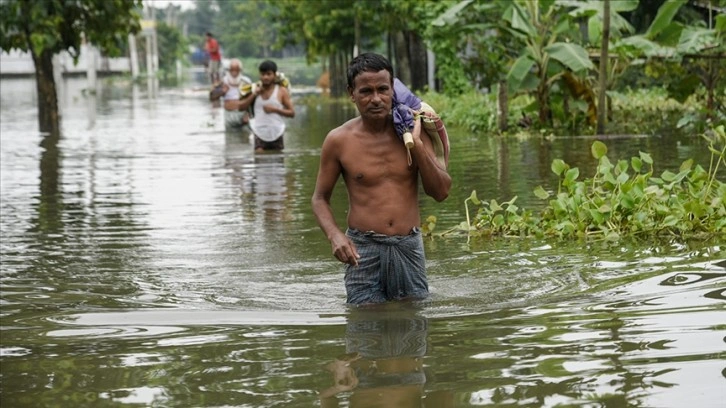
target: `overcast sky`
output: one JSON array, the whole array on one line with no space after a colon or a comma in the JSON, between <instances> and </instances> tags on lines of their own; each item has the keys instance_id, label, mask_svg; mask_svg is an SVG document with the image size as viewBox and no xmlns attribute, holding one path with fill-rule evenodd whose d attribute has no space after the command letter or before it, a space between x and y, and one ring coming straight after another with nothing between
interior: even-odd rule
<instances>
[{"instance_id":1,"label":"overcast sky","mask_svg":"<svg viewBox=\"0 0 726 408\"><path fill-rule=\"evenodd\" d=\"M159 8L165 8L169 3L181 6L183 10L194 8L194 0L145 0L145 4L153 4L154 7Z\"/></svg>"}]
</instances>

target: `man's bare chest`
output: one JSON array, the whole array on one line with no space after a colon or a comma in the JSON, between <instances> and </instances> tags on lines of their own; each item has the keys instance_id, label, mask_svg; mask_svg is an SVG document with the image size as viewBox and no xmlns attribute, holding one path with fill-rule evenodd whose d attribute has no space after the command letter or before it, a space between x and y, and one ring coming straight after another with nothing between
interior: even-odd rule
<instances>
[{"instance_id":1,"label":"man's bare chest","mask_svg":"<svg viewBox=\"0 0 726 408\"><path fill-rule=\"evenodd\" d=\"M405 150L402 142L400 146L393 144L380 146L367 144L363 144L351 147L341 159L341 164L346 175L346 179L350 182L370 186L389 181L402 180L406 180L412 177L413 173L413 169L408 165Z\"/></svg>"}]
</instances>

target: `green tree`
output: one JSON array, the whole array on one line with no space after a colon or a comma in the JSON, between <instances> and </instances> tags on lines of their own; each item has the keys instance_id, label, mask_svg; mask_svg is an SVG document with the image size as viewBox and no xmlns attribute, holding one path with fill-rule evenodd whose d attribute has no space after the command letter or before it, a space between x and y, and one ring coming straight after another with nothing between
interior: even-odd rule
<instances>
[{"instance_id":1,"label":"green tree","mask_svg":"<svg viewBox=\"0 0 726 408\"><path fill-rule=\"evenodd\" d=\"M663 79L670 97L682 102L694 94L698 94L705 89L705 111L710 119L723 120L723 113L717 109L720 104L717 95L722 94L724 71L723 58L726 48L724 41L726 34L726 15L722 14L718 15L712 14L712 27L705 27L702 21L697 21L692 25L682 23L681 11L687 4L687 0L670 0L661 6L645 33L628 37L616 42L613 47L617 50L625 50L638 58L645 58L647 62L645 71L647 75ZM684 125L692 119L684 118ZM703 122L699 117L694 122Z\"/></svg>"},{"instance_id":2,"label":"green tree","mask_svg":"<svg viewBox=\"0 0 726 408\"><path fill-rule=\"evenodd\" d=\"M510 0L481 1L464 0L453 4L443 13L438 14L426 31L426 37L436 55L437 76L441 82L443 93L452 96L459 95L474 87L478 89L492 89L506 77L507 67L515 56L508 51L514 48L513 36L502 35L498 30L504 10L508 7Z\"/></svg>"},{"instance_id":3,"label":"green tree","mask_svg":"<svg viewBox=\"0 0 726 408\"><path fill-rule=\"evenodd\" d=\"M167 78L176 71L176 60L182 60L186 54L188 45L187 40L177 28L168 25L162 21L158 21L156 27L157 31L159 55L159 67L162 71L163 76Z\"/></svg>"},{"instance_id":4,"label":"green tree","mask_svg":"<svg viewBox=\"0 0 726 408\"><path fill-rule=\"evenodd\" d=\"M272 56L271 51L276 44L278 35L275 29L274 18L276 8L274 4L264 1L255 0L239 2L219 2L220 10L219 20L220 24L219 36L221 43L225 45L225 55L230 58L237 58L253 56L268 58Z\"/></svg>"},{"instance_id":5,"label":"green tree","mask_svg":"<svg viewBox=\"0 0 726 408\"><path fill-rule=\"evenodd\" d=\"M105 54L111 56L118 56L124 48L129 33L137 33L140 29L138 10L141 6L141 0L41 0L35 1L13 0L0 1L0 49L7 51L15 49L30 52L35 66L38 98L38 115L40 131L59 135L60 125L56 85L54 78L52 59L54 55L62 51L68 51L77 62L84 41L94 44Z\"/></svg>"},{"instance_id":6,"label":"green tree","mask_svg":"<svg viewBox=\"0 0 726 408\"><path fill-rule=\"evenodd\" d=\"M394 65L395 74L415 89L420 89L425 86L427 69L425 34L427 25L451 2L423 2L396 0L332 0L321 2L290 0L281 0L273 2L279 11L275 19L276 28L280 31L279 42L291 45L304 45L308 61L327 60L331 83L331 94L338 97L345 92L345 67L355 52L374 51L385 53Z\"/></svg>"},{"instance_id":7,"label":"green tree","mask_svg":"<svg viewBox=\"0 0 726 408\"><path fill-rule=\"evenodd\" d=\"M183 21L187 23L188 33L192 35L196 35L203 39L205 32L211 32L216 35L221 26L217 24L219 13L218 5L216 0L194 0L194 7L183 14Z\"/></svg>"},{"instance_id":8,"label":"green tree","mask_svg":"<svg viewBox=\"0 0 726 408\"><path fill-rule=\"evenodd\" d=\"M507 30L523 44L524 48L509 70L508 79L511 92L534 92L539 113L539 124L552 124L550 92L554 84L567 74L587 71L594 68L587 52L581 45L570 41L575 37L576 31L570 15L565 12L558 2L544 0L516 1L507 9L503 18L507 23Z\"/></svg>"},{"instance_id":9,"label":"green tree","mask_svg":"<svg viewBox=\"0 0 726 408\"><path fill-rule=\"evenodd\" d=\"M367 32L375 20L374 14L363 16L359 7L353 7L348 0L334 0L323 2L303 2L295 0L281 0L274 3L280 8L277 24L280 34L279 40L282 45L304 44L308 62L312 62L326 59L330 75L331 96L342 96L345 91L345 68L347 61L351 58L355 44L356 20L363 26L358 28L363 32ZM370 42L363 42L360 47L369 48ZM364 11L369 12L376 3L371 2L372 7ZM380 28L376 28L376 32L380 33Z\"/></svg>"},{"instance_id":10,"label":"green tree","mask_svg":"<svg viewBox=\"0 0 726 408\"><path fill-rule=\"evenodd\" d=\"M432 22L454 2L449 0L436 2L404 1L394 0L380 0L378 7L374 10L377 16L376 20L380 20L387 36L389 57L393 61L397 76L414 90L422 90L428 85L428 61L427 50L432 48L434 43L430 34L434 31L429 29ZM378 32L374 27L373 31L368 31L367 34L375 38ZM368 3L362 2L366 8Z\"/></svg>"}]
</instances>

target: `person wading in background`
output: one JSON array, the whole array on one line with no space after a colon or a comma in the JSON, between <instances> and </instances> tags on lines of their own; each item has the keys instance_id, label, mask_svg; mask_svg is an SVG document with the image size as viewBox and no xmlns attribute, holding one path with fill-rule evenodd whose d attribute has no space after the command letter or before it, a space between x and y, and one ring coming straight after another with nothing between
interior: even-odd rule
<instances>
[{"instance_id":1,"label":"person wading in background","mask_svg":"<svg viewBox=\"0 0 726 408\"><path fill-rule=\"evenodd\" d=\"M277 66L275 62L266 59L259 66L260 83L253 92L243 98L240 104L242 109L246 109L251 103L253 107L253 118L250 125L254 137L255 151L274 150L284 150L284 134L286 127L284 118L294 118L295 112L289 90L276 82L277 76Z\"/></svg>"},{"instance_id":2,"label":"person wading in background","mask_svg":"<svg viewBox=\"0 0 726 408\"><path fill-rule=\"evenodd\" d=\"M230 130L239 130L249 123L249 116L247 110L241 110L241 94L240 87L244 85L252 85L251 79L242 74L242 62L235 58L230 61L229 70L225 75L222 82L222 90L224 97L224 109L225 129Z\"/></svg>"},{"instance_id":3,"label":"person wading in background","mask_svg":"<svg viewBox=\"0 0 726 408\"><path fill-rule=\"evenodd\" d=\"M209 73L211 82L214 86L220 79L219 73L221 65L221 58L222 60L221 52L218 41L216 40L211 32L206 32L206 38L205 49L209 55L208 73Z\"/></svg>"}]
</instances>

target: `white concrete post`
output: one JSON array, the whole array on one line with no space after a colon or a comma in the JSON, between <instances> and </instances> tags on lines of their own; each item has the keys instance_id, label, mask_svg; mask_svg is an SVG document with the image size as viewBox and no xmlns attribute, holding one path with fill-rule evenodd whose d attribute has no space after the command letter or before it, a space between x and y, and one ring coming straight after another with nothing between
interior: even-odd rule
<instances>
[{"instance_id":1,"label":"white concrete post","mask_svg":"<svg viewBox=\"0 0 726 408\"><path fill-rule=\"evenodd\" d=\"M146 35L146 59L147 77L150 77L154 75L153 57L152 52L153 54L152 47L152 41L151 36Z\"/></svg>"},{"instance_id":2,"label":"white concrete post","mask_svg":"<svg viewBox=\"0 0 726 408\"><path fill-rule=\"evenodd\" d=\"M86 42L82 46L82 56L84 56L86 60L87 79L88 83L88 89L95 91L96 87L96 80L97 76L96 67L96 57L95 48L91 44Z\"/></svg>"},{"instance_id":3,"label":"white concrete post","mask_svg":"<svg viewBox=\"0 0 726 408\"><path fill-rule=\"evenodd\" d=\"M153 53L153 57L154 67L153 71L156 72L159 70L159 55L158 48L157 33L156 28L154 28L151 37L152 35Z\"/></svg>"},{"instance_id":4,"label":"white concrete post","mask_svg":"<svg viewBox=\"0 0 726 408\"><path fill-rule=\"evenodd\" d=\"M128 37L129 50L130 66L131 73L134 80L139 76L139 68L138 55L136 47L136 38L134 34L129 34Z\"/></svg>"}]
</instances>

